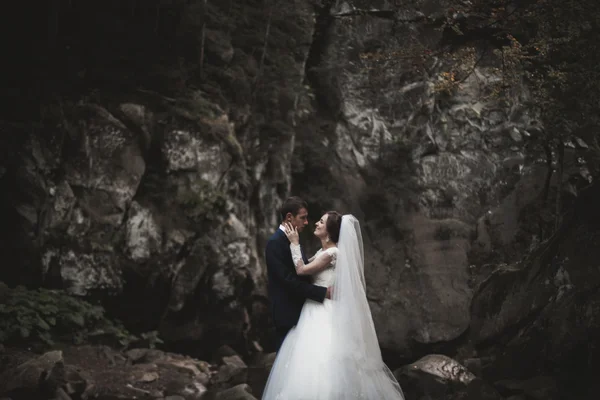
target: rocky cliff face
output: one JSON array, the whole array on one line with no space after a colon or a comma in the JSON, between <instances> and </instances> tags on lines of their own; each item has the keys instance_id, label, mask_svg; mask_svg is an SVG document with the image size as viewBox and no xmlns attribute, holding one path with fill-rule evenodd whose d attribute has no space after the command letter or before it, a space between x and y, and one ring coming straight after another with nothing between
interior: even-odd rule
<instances>
[{"instance_id":1,"label":"rocky cliff face","mask_svg":"<svg viewBox=\"0 0 600 400\"><path fill-rule=\"evenodd\" d=\"M575 209L565 217L565 221L554 236L521 262L497 268L489 278L480 285L472 302L472 319L470 335L481 356L488 359L482 370L483 375L498 381L523 380L529 379L533 376L544 377L560 389L561 397L548 394L544 398L594 398L598 391L597 374L600 367L598 348L599 310L597 257L599 216L596 204L600 195L599 186L595 184L583 192L577 200ZM511 385L506 385L503 395L510 395ZM515 360L532 360L526 365Z\"/></svg>"},{"instance_id":2,"label":"rocky cliff face","mask_svg":"<svg viewBox=\"0 0 600 400\"><path fill-rule=\"evenodd\" d=\"M527 88L517 88L509 98L494 97L499 61L491 52L480 59L474 57L486 39L457 42L446 57L418 53L453 40L437 23L447 13L442 6L424 2L352 1L318 2L295 0L280 4L249 1L128 2L128 7L113 7L97 1L93 20L80 5L64 2L49 11L52 40L42 48L52 62L36 64L38 76L22 75L10 87L27 86L15 99L15 109L29 111L3 115L0 171L2 227L0 278L8 282L61 287L76 295L100 296L116 313L141 329L158 329L170 343L246 343L250 324L261 335L265 325L265 279L262 251L266 238L277 225L275 210L290 191L309 200L313 217L331 207L361 218L366 247L369 296L382 347L411 358L423 347L460 338L469 326L473 284L484 261L512 261L525 253L538 231L523 223L524 211L541 197L548 170L525 152L525 142L541 128L526 107ZM449 70L469 71L458 86ZM25 96L36 91L38 81L47 82L38 96Z\"/></svg>"},{"instance_id":3,"label":"rocky cliff face","mask_svg":"<svg viewBox=\"0 0 600 400\"><path fill-rule=\"evenodd\" d=\"M0 275L5 282L60 287L76 295L102 298L124 319L141 329L159 329L169 342L203 342L203 349L215 342L245 343L254 303L260 311L264 302L253 303L253 296L266 294L262 257L264 239L276 225L275 211L290 189L290 161L294 145L294 121L303 90L301 85L314 29L313 8L307 1L291 2L284 12L267 4L224 2L217 4L202 2L154 2L139 4L133 0L127 8L96 2L93 19L79 5L58 1L47 17L58 30L50 32L52 43L35 48L53 62L38 66L36 58L29 60L36 75L17 75L12 85L25 87L15 99L15 112L4 116L2 143L2 234L2 256L5 262ZM33 100L22 93L36 91L39 78L48 86Z\"/></svg>"},{"instance_id":4,"label":"rocky cliff face","mask_svg":"<svg viewBox=\"0 0 600 400\"><path fill-rule=\"evenodd\" d=\"M529 160L524 148L525 140L540 126L525 104L528 94L525 87L518 88L510 98L500 98L492 94L499 79L498 62L492 55L477 63L468 53L486 44L484 39L454 47L455 61L445 57L428 57L425 49L443 47L448 38L435 21L446 11L439 7L427 7L418 2L398 6L388 2L335 2L328 11L319 62L309 73L319 106L314 124L320 134L300 134L299 166L294 176L296 192L305 193L322 207L338 208L357 214L362 220L365 233L369 294L382 346L409 354L417 345L451 341L461 336L470 324L469 306L472 296L472 279L477 273L473 258L489 259L493 252L502 253L520 239L522 248L512 250L512 257L527 249L534 231L524 235L520 220L522 210L541 196L547 168ZM449 70L471 71L452 92L444 90ZM421 55L427 60L423 65L414 66ZM321 137L320 141L303 142L303 138ZM326 178L310 177L318 169Z\"/></svg>"}]
</instances>

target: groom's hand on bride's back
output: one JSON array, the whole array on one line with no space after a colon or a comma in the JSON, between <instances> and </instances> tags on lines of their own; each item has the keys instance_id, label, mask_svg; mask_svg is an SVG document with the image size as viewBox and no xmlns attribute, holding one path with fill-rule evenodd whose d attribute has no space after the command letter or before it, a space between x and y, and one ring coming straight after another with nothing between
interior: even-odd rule
<instances>
[{"instance_id":1,"label":"groom's hand on bride's back","mask_svg":"<svg viewBox=\"0 0 600 400\"><path fill-rule=\"evenodd\" d=\"M331 286L327 288L326 296L324 296L328 299L332 299L333 293L333 286Z\"/></svg>"}]
</instances>

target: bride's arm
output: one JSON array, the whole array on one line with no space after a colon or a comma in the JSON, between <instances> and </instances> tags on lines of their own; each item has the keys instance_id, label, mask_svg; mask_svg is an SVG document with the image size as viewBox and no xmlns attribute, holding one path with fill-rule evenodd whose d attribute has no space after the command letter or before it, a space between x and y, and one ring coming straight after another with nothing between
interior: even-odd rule
<instances>
[{"instance_id":1,"label":"bride's arm","mask_svg":"<svg viewBox=\"0 0 600 400\"><path fill-rule=\"evenodd\" d=\"M305 265L303 259L299 242L299 235L297 229L289 224L285 224L285 231L284 231L290 242L290 247L293 261L297 275L312 275L326 268L332 262L332 256L326 252L323 252L311 258L312 261Z\"/></svg>"},{"instance_id":2,"label":"bride's arm","mask_svg":"<svg viewBox=\"0 0 600 400\"><path fill-rule=\"evenodd\" d=\"M312 258L312 261L305 265L302 258L300 246L299 244L290 243L290 247L295 268L298 275L312 275L321 271L330 265L332 261L332 257L328 252L323 252L317 256Z\"/></svg>"}]
</instances>

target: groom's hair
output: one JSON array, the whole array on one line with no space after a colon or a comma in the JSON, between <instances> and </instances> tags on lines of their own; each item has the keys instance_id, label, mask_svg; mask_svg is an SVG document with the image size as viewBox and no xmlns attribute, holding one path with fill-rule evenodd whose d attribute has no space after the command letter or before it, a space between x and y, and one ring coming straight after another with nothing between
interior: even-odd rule
<instances>
[{"instance_id":1,"label":"groom's hair","mask_svg":"<svg viewBox=\"0 0 600 400\"><path fill-rule=\"evenodd\" d=\"M327 232L331 241L337 244L339 240L340 232L341 228L342 216L339 212L335 211L329 211L325 213L327 214L326 229Z\"/></svg>"},{"instance_id":2,"label":"groom's hair","mask_svg":"<svg viewBox=\"0 0 600 400\"><path fill-rule=\"evenodd\" d=\"M280 220L283 221L288 212L295 217L302 208L308 209L307 203L302 199L296 196L292 196L285 200L280 209Z\"/></svg>"}]
</instances>

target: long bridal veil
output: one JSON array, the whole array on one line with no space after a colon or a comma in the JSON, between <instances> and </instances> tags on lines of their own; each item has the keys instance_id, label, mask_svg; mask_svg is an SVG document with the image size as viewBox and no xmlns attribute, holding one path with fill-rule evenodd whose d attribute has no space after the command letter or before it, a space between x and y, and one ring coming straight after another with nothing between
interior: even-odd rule
<instances>
[{"instance_id":1,"label":"long bridal veil","mask_svg":"<svg viewBox=\"0 0 600 400\"><path fill-rule=\"evenodd\" d=\"M326 398L330 400L355 399L381 400L404 399L400 386L390 370L383 362L369 305L367 300L364 270L364 253L362 236L359 221L352 215L344 215L342 219L340 238L338 245L339 252L335 272L335 279L332 302L332 330L330 356L332 367L328 372L332 381L331 392Z\"/></svg>"}]
</instances>

